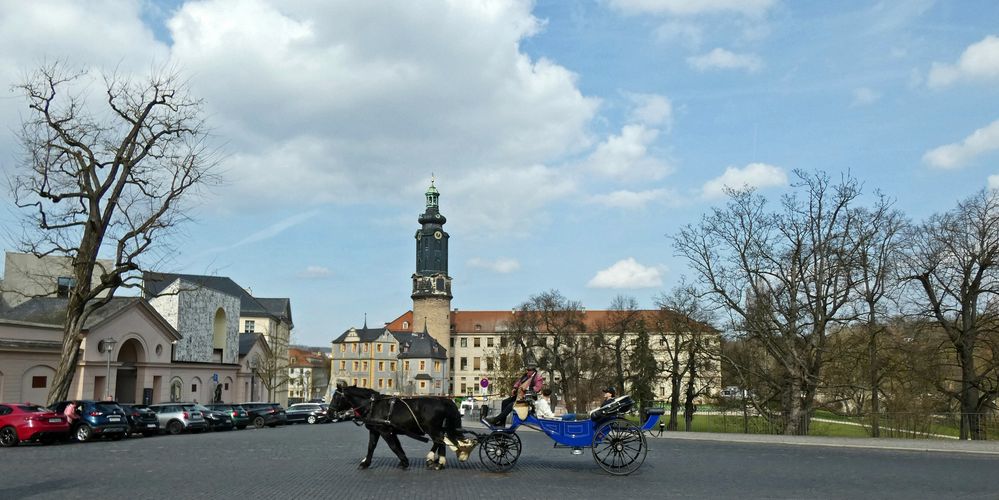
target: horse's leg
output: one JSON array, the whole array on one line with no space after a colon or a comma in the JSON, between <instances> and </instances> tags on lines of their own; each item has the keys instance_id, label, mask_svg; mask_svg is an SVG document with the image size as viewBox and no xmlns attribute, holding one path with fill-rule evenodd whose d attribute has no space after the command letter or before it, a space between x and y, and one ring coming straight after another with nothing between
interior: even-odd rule
<instances>
[{"instance_id":1,"label":"horse's leg","mask_svg":"<svg viewBox=\"0 0 999 500\"><path fill-rule=\"evenodd\" d=\"M387 433L382 436L388 445L400 460L399 466L406 469L409 465L409 462L400 443L397 435L393 433Z\"/></svg>"},{"instance_id":2,"label":"horse's leg","mask_svg":"<svg viewBox=\"0 0 999 500\"><path fill-rule=\"evenodd\" d=\"M426 457L426 467L429 468L437 461L437 456L435 452L435 446L432 446Z\"/></svg>"},{"instance_id":3,"label":"horse's leg","mask_svg":"<svg viewBox=\"0 0 999 500\"><path fill-rule=\"evenodd\" d=\"M368 468L371 464L373 453L378 442L379 434L375 431L369 429L369 441L367 453L365 458L361 462L359 467L363 469Z\"/></svg>"},{"instance_id":4,"label":"horse's leg","mask_svg":"<svg viewBox=\"0 0 999 500\"><path fill-rule=\"evenodd\" d=\"M444 468L445 463L446 447L443 441L444 437L443 433L431 431L429 435L432 441L432 446L431 450L436 456L436 463L431 464L435 470L440 470Z\"/></svg>"}]
</instances>

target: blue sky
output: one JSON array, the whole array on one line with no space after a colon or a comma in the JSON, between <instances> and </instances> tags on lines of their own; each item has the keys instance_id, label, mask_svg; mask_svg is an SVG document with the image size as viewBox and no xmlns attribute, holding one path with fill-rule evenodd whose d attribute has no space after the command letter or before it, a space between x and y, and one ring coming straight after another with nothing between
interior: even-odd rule
<instances>
[{"instance_id":1,"label":"blue sky","mask_svg":"<svg viewBox=\"0 0 999 500\"><path fill-rule=\"evenodd\" d=\"M194 2L109 1L65 2L0 0L0 86L7 88L44 59L63 59L95 73L111 69L138 75L165 64L181 69L201 98L225 158L226 183L200 200L159 271L227 275L259 296L292 298L296 342L323 346L348 327L387 322L411 308L410 277L415 267L415 230L431 175L436 175L442 212L447 216L455 307L463 310L509 309L536 293L553 288L593 309L606 309L616 294L634 295L645 308L686 274L685 263L674 257L668 236L723 200L721 187L753 185L770 198L786 193L795 169L853 173L870 192L880 188L915 220L949 208L978 189L999 184L999 4L990 1L796 2L773 0L675 0L376 2L217 0ZM0 93L0 170L14 172L19 154L14 136L23 103L15 92ZM0 220L6 227L15 217L5 191Z\"/></svg>"}]
</instances>

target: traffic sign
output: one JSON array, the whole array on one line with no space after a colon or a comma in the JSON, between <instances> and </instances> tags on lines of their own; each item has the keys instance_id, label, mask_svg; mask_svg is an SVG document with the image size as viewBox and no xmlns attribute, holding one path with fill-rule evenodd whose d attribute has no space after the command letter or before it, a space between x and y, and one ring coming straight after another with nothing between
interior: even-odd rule
<instances>
[{"instance_id":1,"label":"traffic sign","mask_svg":"<svg viewBox=\"0 0 999 500\"><path fill-rule=\"evenodd\" d=\"M218 383L218 375L217 373L213 373L212 377L212 381L216 383Z\"/></svg>"},{"instance_id":2,"label":"traffic sign","mask_svg":"<svg viewBox=\"0 0 999 500\"><path fill-rule=\"evenodd\" d=\"M482 378L480 381L480 386L484 389L489 387L489 380L486 378Z\"/></svg>"}]
</instances>

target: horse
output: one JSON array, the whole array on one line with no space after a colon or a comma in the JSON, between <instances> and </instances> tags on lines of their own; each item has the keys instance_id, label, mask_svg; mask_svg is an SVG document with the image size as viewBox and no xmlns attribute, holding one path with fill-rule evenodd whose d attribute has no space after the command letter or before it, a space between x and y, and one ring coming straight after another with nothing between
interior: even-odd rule
<instances>
[{"instance_id":1,"label":"horse","mask_svg":"<svg viewBox=\"0 0 999 500\"><path fill-rule=\"evenodd\" d=\"M459 461L466 461L478 441L465 438L461 427L461 417L456 405L451 399L439 397L407 397L385 396L371 389L349 386L340 381L333 395L330 410L340 412L349 410L369 431L369 441L366 455L358 467L364 470L370 466L374 450L381 436L399 459L399 466L406 469L409 463L397 435L404 435L423 442L433 441L432 447L426 458L426 467L441 470L446 466L445 446L453 448Z\"/></svg>"}]
</instances>

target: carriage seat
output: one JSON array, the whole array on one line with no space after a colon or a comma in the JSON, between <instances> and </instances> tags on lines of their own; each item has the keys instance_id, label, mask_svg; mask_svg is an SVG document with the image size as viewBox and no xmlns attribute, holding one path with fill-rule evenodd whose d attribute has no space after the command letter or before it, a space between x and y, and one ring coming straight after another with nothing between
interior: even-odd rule
<instances>
[{"instance_id":1,"label":"carriage seat","mask_svg":"<svg viewBox=\"0 0 999 500\"><path fill-rule=\"evenodd\" d=\"M614 399L598 408L595 409L590 412L590 418L593 420L599 420L611 417L628 412L633 408L635 403L629 395L624 395Z\"/></svg>"}]
</instances>

